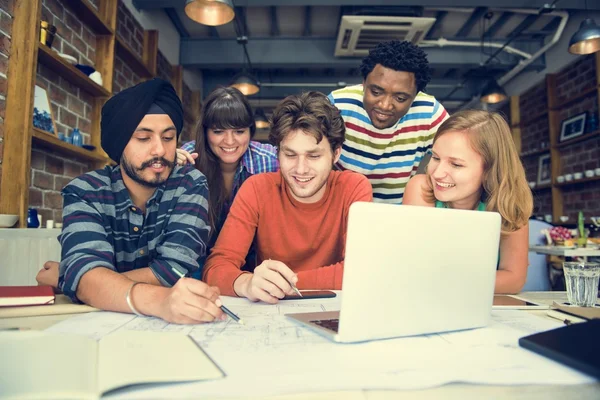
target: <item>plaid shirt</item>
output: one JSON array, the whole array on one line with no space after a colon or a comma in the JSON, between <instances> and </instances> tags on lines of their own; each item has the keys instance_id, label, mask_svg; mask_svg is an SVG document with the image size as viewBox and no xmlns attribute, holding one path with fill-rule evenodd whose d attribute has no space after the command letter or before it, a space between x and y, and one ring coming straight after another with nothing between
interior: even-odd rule
<instances>
[{"instance_id":1,"label":"plaid shirt","mask_svg":"<svg viewBox=\"0 0 600 400\"><path fill-rule=\"evenodd\" d=\"M275 172L279 171L279 165L277 157L277 151L276 147L270 144L265 144L253 141L251 141L247 150L243 155L235 174L233 184L232 195L230 201L233 200L242 184L251 176L259 173L270 172ZM195 141L191 141L182 145L181 149L191 153L195 151ZM229 210L230 202L224 206L224 216L226 216Z\"/></svg>"},{"instance_id":2,"label":"plaid shirt","mask_svg":"<svg viewBox=\"0 0 600 400\"><path fill-rule=\"evenodd\" d=\"M134 205L123 182L120 166L106 168L85 174L70 182L62 191L64 203L63 214L63 229L59 239L62 247L61 254L59 285L65 294L77 302L76 293L81 277L93 268L104 267L121 273L142 268L149 267L162 285L170 287L176 283L180 276L189 275L199 268L198 261L205 256L210 229L207 224L208 188L205 177L192 166L176 167L166 182L158 188L146 204L145 213Z\"/></svg>"}]
</instances>

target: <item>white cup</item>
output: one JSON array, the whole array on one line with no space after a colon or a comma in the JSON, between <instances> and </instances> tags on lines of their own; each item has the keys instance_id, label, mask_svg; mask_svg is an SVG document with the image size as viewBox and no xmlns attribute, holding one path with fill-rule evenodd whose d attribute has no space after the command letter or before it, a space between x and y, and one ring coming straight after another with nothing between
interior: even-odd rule
<instances>
[{"instance_id":1,"label":"white cup","mask_svg":"<svg viewBox=\"0 0 600 400\"><path fill-rule=\"evenodd\" d=\"M559 217L560 221L564 223L568 221L569 217L567 216L561 216Z\"/></svg>"},{"instance_id":2,"label":"white cup","mask_svg":"<svg viewBox=\"0 0 600 400\"><path fill-rule=\"evenodd\" d=\"M559 183L563 183L565 181L565 177L562 175L561 175L557 177L557 182Z\"/></svg>"},{"instance_id":3,"label":"white cup","mask_svg":"<svg viewBox=\"0 0 600 400\"><path fill-rule=\"evenodd\" d=\"M536 182L530 181L532 182L528 182L528 184L531 189L535 188L536 184Z\"/></svg>"},{"instance_id":4,"label":"white cup","mask_svg":"<svg viewBox=\"0 0 600 400\"><path fill-rule=\"evenodd\" d=\"M49 229L53 229L54 227L54 221L52 220L47 220L46 223L46 228Z\"/></svg>"},{"instance_id":5,"label":"white cup","mask_svg":"<svg viewBox=\"0 0 600 400\"><path fill-rule=\"evenodd\" d=\"M600 176L600 168L596 168L595 171L596 176Z\"/></svg>"},{"instance_id":6,"label":"white cup","mask_svg":"<svg viewBox=\"0 0 600 400\"><path fill-rule=\"evenodd\" d=\"M552 223L552 215L550 214L546 214L544 217L545 221L549 223Z\"/></svg>"},{"instance_id":7,"label":"white cup","mask_svg":"<svg viewBox=\"0 0 600 400\"><path fill-rule=\"evenodd\" d=\"M583 173L579 172L577 172L573 174L574 179L578 180L583 178Z\"/></svg>"},{"instance_id":8,"label":"white cup","mask_svg":"<svg viewBox=\"0 0 600 400\"><path fill-rule=\"evenodd\" d=\"M585 174L585 177L590 178L594 176L594 170L586 170L584 174Z\"/></svg>"},{"instance_id":9,"label":"white cup","mask_svg":"<svg viewBox=\"0 0 600 400\"><path fill-rule=\"evenodd\" d=\"M569 182L573 180L573 175L571 174L567 174L565 175L565 179L568 183Z\"/></svg>"}]
</instances>

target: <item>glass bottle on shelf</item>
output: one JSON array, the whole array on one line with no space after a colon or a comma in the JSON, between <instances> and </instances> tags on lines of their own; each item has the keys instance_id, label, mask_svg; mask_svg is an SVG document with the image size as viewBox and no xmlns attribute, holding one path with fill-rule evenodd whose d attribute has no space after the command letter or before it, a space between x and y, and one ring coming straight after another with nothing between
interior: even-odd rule
<instances>
[{"instance_id":1,"label":"glass bottle on shelf","mask_svg":"<svg viewBox=\"0 0 600 400\"><path fill-rule=\"evenodd\" d=\"M72 136L72 143L73 145L81 147L83 145L82 140L82 136L78 128L75 128L72 133L71 138Z\"/></svg>"}]
</instances>

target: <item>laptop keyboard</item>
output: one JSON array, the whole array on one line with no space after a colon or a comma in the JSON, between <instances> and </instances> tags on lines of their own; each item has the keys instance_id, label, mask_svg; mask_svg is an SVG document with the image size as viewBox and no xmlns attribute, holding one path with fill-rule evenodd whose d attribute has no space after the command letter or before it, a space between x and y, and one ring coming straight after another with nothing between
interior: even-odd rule
<instances>
[{"instance_id":1,"label":"laptop keyboard","mask_svg":"<svg viewBox=\"0 0 600 400\"><path fill-rule=\"evenodd\" d=\"M310 322L318 325L326 329L333 331L337 333L339 328L339 319L337 318L335 319L314 320L310 321Z\"/></svg>"}]
</instances>

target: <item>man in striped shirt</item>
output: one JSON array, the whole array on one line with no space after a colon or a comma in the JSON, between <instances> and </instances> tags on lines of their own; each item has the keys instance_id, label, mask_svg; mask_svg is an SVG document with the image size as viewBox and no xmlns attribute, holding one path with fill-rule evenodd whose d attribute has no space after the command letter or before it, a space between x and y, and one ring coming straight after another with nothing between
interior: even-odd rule
<instances>
[{"instance_id":1,"label":"man in striped shirt","mask_svg":"<svg viewBox=\"0 0 600 400\"><path fill-rule=\"evenodd\" d=\"M160 79L153 79L130 88L112 97L103 107L101 126L102 147L119 165L87 173L73 180L63 190L63 229L59 238L62 248L58 283L63 292L75 301L84 302L100 309L160 317L172 323L199 323L225 317L220 310L219 290L188 276L198 268L198 259L205 255L209 229L207 222L208 189L205 177L192 166L175 167L176 142L183 125L183 111L181 103L171 84Z\"/></svg>"},{"instance_id":2,"label":"man in striped shirt","mask_svg":"<svg viewBox=\"0 0 600 400\"><path fill-rule=\"evenodd\" d=\"M443 106L433 97L422 92L432 77L425 52L410 42L402 41L390 41L378 44L363 61L360 68L364 80L363 84L348 87L334 91L329 95L330 101L340 110L346 126L346 136L338 166L364 174L372 184L374 201L396 204L401 204L406 182L415 174L422 159L431 148L433 139L438 127L448 116Z\"/></svg>"}]
</instances>

